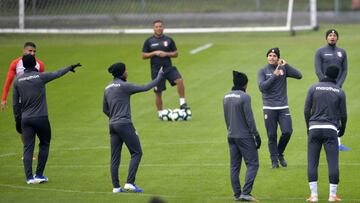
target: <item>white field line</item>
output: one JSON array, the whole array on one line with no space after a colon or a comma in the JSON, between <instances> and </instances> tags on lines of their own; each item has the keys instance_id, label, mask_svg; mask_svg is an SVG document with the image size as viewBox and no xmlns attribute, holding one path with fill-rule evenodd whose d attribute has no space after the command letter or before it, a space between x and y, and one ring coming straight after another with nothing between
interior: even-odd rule
<instances>
[{"instance_id":1,"label":"white field line","mask_svg":"<svg viewBox=\"0 0 360 203\"><path fill-rule=\"evenodd\" d=\"M67 189L49 188L42 188L27 186L21 186L5 184L0 184L0 187L13 188L13 189L30 190L50 191L58 192L71 193L93 194L111 194L118 195L111 192L102 192L90 191L72 190ZM157 194L139 193L121 193L121 195L125 195L134 196L134 195L141 196L151 196L149 197L157 196L171 198L175 198L176 196L165 195Z\"/></svg>"},{"instance_id":2,"label":"white field line","mask_svg":"<svg viewBox=\"0 0 360 203\"><path fill-rule=\"evenodd\" d=\"M17 153L12 152L10 153L0 154L0 159L2 157L6 157L16 155Z\"/></svg>"},{"instance_id":3,"label":"white field line","mask_svg":"<svg viewBox=\"0 0 360 203\"><path fill-rule=\"evenodd\" d=\"M190 51L190 55L191 53L193 55L198 53L209 48L213 46L213 43L208 43L204 45L194 49Z\"/></svg>"}]
</instances>

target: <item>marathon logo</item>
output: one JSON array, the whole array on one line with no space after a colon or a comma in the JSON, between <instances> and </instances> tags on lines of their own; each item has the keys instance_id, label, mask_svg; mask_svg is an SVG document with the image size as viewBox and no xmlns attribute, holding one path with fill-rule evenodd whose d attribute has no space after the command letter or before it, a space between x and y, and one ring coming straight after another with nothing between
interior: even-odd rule
<instances>
[{"instance_id":1,"label":"marathon logo","mask_svg":"<svg viewBox=\"0 0 360 203\"><path fill-rule=\"evenodd\" d=\"M105 90L106 89L113 87L119 87L122 85L113 83L107 86L106 86Z\"/></svg>"},{"instance_id":2,"label":"marathon logo","mask_svg":"<svg viewBox=\"0 0 360 203\"><path fill-rule=\"evenodd\" d=\"M226 97L224 98L240 98L240 95L234 94L229 94L224 96Z\"/></svg>"},{"instance_id":3,"label":"marathon logo","mask_svg":"<svg viewBox=\"0 0 360 203\"><path fill-rule=\"evenodd\" d=\"M25 81L34 79L39 78L41 77L38 75L34 75L32 76L24 77L19 79L18 81Z\"/></svg>"},{"instance_id":4,"label":"marathon logo","mask_svg":"<svg viewBox=\"0 0 360 203\"><path fill-rule=\"evenodd\" d=\"M317 90L327 91L340 92L340 90L332 87L316 87L316 91Z\"/></svg>"}]
</instances>

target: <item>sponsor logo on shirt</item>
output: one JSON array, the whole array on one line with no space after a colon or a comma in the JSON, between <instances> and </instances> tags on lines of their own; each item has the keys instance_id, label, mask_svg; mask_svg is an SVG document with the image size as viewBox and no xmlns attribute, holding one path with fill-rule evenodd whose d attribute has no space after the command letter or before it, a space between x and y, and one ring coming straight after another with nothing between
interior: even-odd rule
<instances>
[{"instance_id":1,"label":"sponsor logo on shirt","mask_svg":"<svg viewBox=\"0 0 360 203\"><path fill-rule=\"evenodd\" d=\"M169 44L168 41L164 41L163 44L166 48Z\"/></svg>"},{"instance_id":2,"label":"sponsor logo on shirt","mask_svg":"<svg viewBox=\"0 0 360 203\"><path fill-rule=\"evenodd\" d=\"M342 57L342 53L341 52L337 52L337 56L341 58Z\"/></svg>"},{"instance_id":3,"label":"sponsor logo on shirt","mask_svg":"<svg viewBox=\"0 0 360 203\"><path fill-rule=\"evenodd\" d=\"M150 45L152 47L159 46L159 43L154 43Z\"/></svg>"},{"instance_id":4,"label":"sponsor logo on shirt","mask_svg":"<svg viewBox=\"0 0 360 203\"><path fill-rule=\"evenodd\" d=\"M226 94L224 98L240 98L240 95L236 94L228 94L227 96Z\"/></svg>"},{"instance_id":5,"label":"sponsor logo on shirt","mask_svg":"<svg viewBox=\"0 0 360 203\"><path fill-rule=\"evenodd\" d=\"M328 54L324 54L324 56L332 56L334 54L330 53Z\"/></svg>"},{"instance_id":6,"label":"sponsor logo on shirt","mask_svg":"<svg viewBox=\"0 0 360 203\"><path fill-rule=\"evenodd\" d=\"M40 76L38 75L34 75L32 76L24 77L19 79L18 81L24 81L36 79L36 78L40 78Z\"/></svg>"},{"instance_id":7,"label":"sponsor logo on shirt","mask_svg":"<svg viewBox=\"0 0 360 203\"><path fill-rule=\"evenodd\" d=\"M106 86L105 90L106 89L113 87L119 87L122 85L113 83L107 86Z\"/></svg>"},{"instance_id":8,"label":"sponsor logo on shirt","mask_svg":"<svg viewBox=\"0 0 360 203\"><path fill-rule=\"evenodd\" d=\"M336 88L330 87L316 87L316 90L327 91L340 92L340 90Z\"/></svg>"}]
</instances>

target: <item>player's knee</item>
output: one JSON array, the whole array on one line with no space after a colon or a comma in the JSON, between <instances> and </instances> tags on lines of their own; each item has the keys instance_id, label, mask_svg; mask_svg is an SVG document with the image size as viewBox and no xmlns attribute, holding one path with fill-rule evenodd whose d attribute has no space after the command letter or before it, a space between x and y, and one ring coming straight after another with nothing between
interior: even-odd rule
<instances>
[{"instance_id":1,"label":"player's knee","mask_svg":"<svg viewBox=\"0 0 360 203\"><path fill-rule=\"evenodd\" d=\"M183 83L183 79L181 78L179 78L174 81L176 85L184 84Z\"/></svg>"},{"instance_id":2,"label":"player's knee","mask_svg":"<svg viewBox=\"0 0 360 203\"><path fill-rule=\"evenodd\" d=\"M251 164L249 164L248 168L252 168L254 170L258 170L259 168L259 162L257 161L252 162Z\"/></svg>"},{"instance_id":3,"label":"player's knee","mask_svg":"<svg viewBox=\"0 0 360 203\"><path fill-rule=\"evenodd\" d=\"M268 140L269 144L272 143L277 143L277 134L275 133L270 133L272 134L268 134Z\"/></svg>"},{"instance_id":4,"label":"player's knee","mask_svg":"<svg viewBox=\"0 0 360 203\"><path fill-rule=\"evenodd\" d=\"M287 137L291 137L293 131L292 130L291 128L290 130L286 130L282 132L282 136Z\"/></svg>"}]
</instances>

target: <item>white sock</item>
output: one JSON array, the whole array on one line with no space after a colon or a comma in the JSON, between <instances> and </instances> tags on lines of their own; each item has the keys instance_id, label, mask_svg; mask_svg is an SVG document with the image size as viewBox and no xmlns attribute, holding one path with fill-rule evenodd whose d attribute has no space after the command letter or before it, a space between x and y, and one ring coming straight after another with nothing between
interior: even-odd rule
<instances>
[{"instance_id":1,"label":"white sock","mask_svg":"<svg viewBox=\"0 0 360 203\"><path fill-rule=\"evenodd\" d=\"M309 182L310 192L311 190L311 196L318 196L318 192L317 181L313 181L315 182Z\"/></svg>"},{"instance_id":2,"label":"white sock","mask_svg":"<svg viewBox=\"0 0 360 203\"><path fill-rule=\"evenodd\" d=\"M185 102L186 104L185 99L185 98L180 98L180 105L184 104Z\"/></svg>"},{"instance_id":3,"label":"white sock","mask_svg":"<svg viewBox=\"0 0 360 203\"><path fill-rule=\"evenodd\" d=\"M338 184L330 184L330 188L329 186L330 191L329 192L330 196L336 196Z\"/></svg>"},{"instance_id":4,"label":"white sock","mask_svg":"<svg viewBox=\"0 0 360 203\"><path fill-rule=\"evenodd\" d=\"M341 140L339 136L338 138L338 144L340 147L341 144Z\"/></svg>"},{"instance_id":5,"label":"white sock","mask_svg":"<svg viewBox=\"0 0 360 203\"><path fill-rule=\"evenodd\" d=\"M161 115L162 110L159 110L158 113L159 118Z\"/></svg>"}]
</instances>

